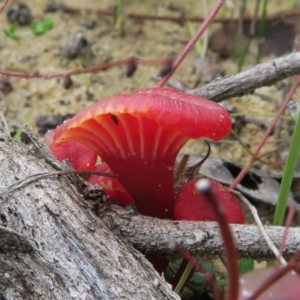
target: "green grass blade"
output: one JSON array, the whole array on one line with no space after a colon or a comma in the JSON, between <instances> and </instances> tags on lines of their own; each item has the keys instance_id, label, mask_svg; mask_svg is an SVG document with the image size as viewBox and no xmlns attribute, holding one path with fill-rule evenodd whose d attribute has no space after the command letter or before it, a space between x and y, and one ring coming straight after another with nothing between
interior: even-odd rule
<instances>
[{"instance_id":1,"label":"green grass blade","mask_svg":"<svg viewBox=\"0 0 300 300\"><path fill-rule=\"evenodd\" d=\"M300 115L298 110L298 115L294 130L292 137L288 155L283 174L283 177L281 182L279 194L277 203L273 220L273 225L283 226L285 213L291 186L293 178L296 165L298 160L298 156L300 151Z\"/></svg>"}]
</instances>

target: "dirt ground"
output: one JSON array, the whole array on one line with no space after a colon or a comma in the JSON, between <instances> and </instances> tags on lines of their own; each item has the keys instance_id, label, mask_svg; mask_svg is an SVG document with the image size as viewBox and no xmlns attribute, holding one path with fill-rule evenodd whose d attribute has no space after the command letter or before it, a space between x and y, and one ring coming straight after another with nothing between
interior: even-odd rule
<instances>
[{"instance_id":1,"label":"dirt ground","mask_svg":"<svg viewBox=\"0 0 300 300\"><path fill-rule=\"evenodd\" d=\"M39 21L49 16L54 22L54 28L43 35L36 36L31 33L29 25L16 29L20 39L15 41L0 33L0 68L20 72L38 71L45 74L49 74L104 64L133 56L145 59L173 57L180 52L190 37L187 24L164 21L133 20L126 17L126 13L132 12L159 15L180 16L183 12L187 13L191 9L201 15L203 9L201 1L190 0L182 2L178 0L154 1L128 0L123 2L123 23L118 29L113 16L93 13L98 9L113 9L115 1L108 1L86 0L82 6L81 1L59 1L55 3L83 9L76 13L67 13L61 10L51 13L44 13L45 7L49 2L45 0L27 0L26 3L30 9L34 20ZM10 128L18 128L24 123L28 123L37 129L36 122L41 115L62 114L60 115L74 114L83 108L95 102L115 94L154 86L155 82L151 77L159 72L160 66L139 66L135 74L130 78L126 77L125 67L117 67L97 74L72 76L73 83L69 89L64 88L62 79L31 79L9 78L12 90L0 89L0 109L3 113ZM229 99L237 115L259 118L264 121L271 119L284 95L284 82L273 86L259 89L252 95ZM212 156L218 156L231 161L244 163L249 159L249 155L237 140L231 137L224 141L212 144ZM240 122L235 118L237 132L242 141L253 150L265 130L265 126L257 121L253 122ZM193 50L176 73L176 77L190 86L198 79L200 85L204 84L194 70L195 50ZM74 60L66 57L65 46L69 37L81 32L88 44ZM237 70L237 61L232 59L220 59L209 50L206 56L212 59L226 75L236 74ZM277 136L272 136L262 152L273 150L274 144L279 145L278 139L285 140L290 136L290 131L287 123ZM202 141L191 141L183 151L195 154L202 154L207 150ZM227 1L227 8L222 12L225 17L238 15L238 1ZM285 1L272 1L268 8L268 13L274 13L287 9ZM10 26L6 16L7 9L18 1L10 1L9 5L0 15L0 25L2 31ZM244 66L244 70L255 66L250 56ZM274 172L281 169L263 165L259 165L265 170ZM250 14L253 10L250 5L247 10ZM218 25L214 25L210 29L211 33ZM279 159L273 156L267 160ZM266 61L272 57L266 57L262 59ZM207 1L210 7L212 1Z\"/></svg>"}]
</instances>

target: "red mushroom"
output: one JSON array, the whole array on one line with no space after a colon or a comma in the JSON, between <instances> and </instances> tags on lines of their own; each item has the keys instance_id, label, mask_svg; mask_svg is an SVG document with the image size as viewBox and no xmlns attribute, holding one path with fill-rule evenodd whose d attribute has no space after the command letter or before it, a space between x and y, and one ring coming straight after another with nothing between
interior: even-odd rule
<instances>
[{"instance_id":1,"label":"red mushroom","mask_svg":"<svg viewBox=\"0 0 300 300\"><path fill-rule=\"evenodd\" d=\"M132 197L125 189L118 179L104 176L94 175L90 175L87 179L88 182L102 186L106 194L109 198L114 200L120 204L121 206L125 207L133 203L134 202ZM106 163L101 163L96 166L94 170L95 171L107 173L112 173L111 169L110 169Z\"/></svg>"},{"instance_id":2,"label":"red mushroom","mask_svg":"<svg viewBox=\"0 0 300 300\"><path fill-rule=\"evenodd\" d=\"M178 192L175 199L174 208L174 219L177 220L202 221L216 221L216 218L212 210L204 198L202 194L195 190L195 184L198 180L192 180L183 185ZM238 200L234 194L230 192L228 188L217 182L212 180L209 180L219 200L223 205L227 219L228 223L239 224L245 224L245 218L243 210Z\"/></svg>"},{"instance_id":3,"label":"red mushroom","mask_svg":"<svg viewBox=\"0 0 300 300\"><path fill-rule=\"evenodd\" d=\"M72 141L58 145L52 144L50 147L51 152L55 157L61 161L65 160L69 160L69 161L75 169L82 170L93 170L95 166L97 159L97 153L96 153L86 146L82 144L75 141ZM54 132L50 130L46 135L44 140L46 144L50 145L53 138L52 136Z\"/></svg>"},{"instance_id":4,"label":"red mushroom","mask_svg":"<svg viewBox=\"0 0 300 300\"><path fill-rule=\"evenodd\" d=\"M88 107L50 133L50 145L57 145L70 141L76 141L82 143L97 153L107 164L133 198L140 213L145 215L173 219L174 192L173 185L173 169L176 156L180 149L189 139L202 137L209 138L216 141L228 135L231 128L231 119L226 109L216 103L205 98L190 95L173 89L159 88L141 90L130 94L117 95Z\"/></svg>"}]
</instances>

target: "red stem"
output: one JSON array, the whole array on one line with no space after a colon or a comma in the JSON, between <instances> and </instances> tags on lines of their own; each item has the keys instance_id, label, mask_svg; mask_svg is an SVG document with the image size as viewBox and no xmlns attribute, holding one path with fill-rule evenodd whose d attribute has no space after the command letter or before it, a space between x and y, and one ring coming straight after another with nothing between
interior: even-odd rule
<instances>
[{"instance_id":1,"label":"red stem","mask_svg":"<svg viewBox=\"0 0 300 300\"><path fill-rule=\"evenodd\" d=\"M280 255L278 256L277 263L279 266L280 261L279 259L282 255L285 247L287 238L288 236L288 232L292 222L294 216L296 212L296 204L292 204L289 209L287 217L285 223L285 227L281 243L280 244L279 251Z\"/></svg>"},{"instance_id":2,"label":"red stem","mask_svg":"<svg viewBox=\"0 0 300 300\"><path fill-rule=\"evenodd\" d=\"M198 262L196 258L189 253L185 248L178 244L177 244L175 248L181 254L184 259L184 260L181 265L180 268L175 276L179 273L180 270L182 265L185 264L185 268L186 266L185 261L189 262L194 265L194 269L201 273L213 289L213 299L216 300L220 300L221 298L221 292L216 280L212 274L202 267L202 265ZM190 272L193 274L194 272L195 271ZM177 284L179 282L176 282L176 286ZM172 285L174 286L173 283L172 281Z\"/></svg>"},{"instance_id":3,"label":"red stem","mask_svg":"<svg viewBox=\"0 0 300 300\"><path fill-rule=\"evenodd\" d=\"M231 184L229 188L234 189L237 185L244 177L251 167L255 161L259 153L266 141L273 129L278 120L286 108L287 105L290 100L300 84L300 77L298 77L295 83L291 89L282 103L274 118L265 132L263 137L254 152L248 163L246 164L238 175L232 183Z\"/></svg>"},{"instance_id":4,"label":"red stem","mask_svg":"<svg viewBox=\"0 0 300 300\"><path fill-rule=\"evenodd\" d=\"M4 0L3 4L0 6L0 12L5 8L9 1L10 0Z\"/></svg>"},{"instance_id":5,"label":"red stem","mask_svg":"<svg viewBox=\"0 0 300 300\"><path fill-rule=\"evenodd\" d=\"M58 73L50 74L43 74L38 71L28 72L16 72L4 70L0 70L0 74L6 76L11 77L26 78L24 79L37 78L49 79L56 78L63 78L74 75L86 74L93 73L97 73L101 71L105 71L113 67L125 66L133 63L133 59L134 59L137 64L144 65L160 65L164 64L169 60L168 58L158 59L146 59L132 58L133 57L98 66L70 71Z\"/></svg>"},{"instance_id":6,"label":"red stem","mask_svg":"<svg viewBox=\"0 0 300 300\"><path fill-rule=\"evenodd\" d=\"M215 195L214 189L210 183L208 179L201 179L196 184L196 189L203 194L207 202L211 207L214 213L219 226L223 241L224 245L224 249L225 255L227 259L228 279L228 287L226 295L224 300L235 300L238 298L239 288L239 279L238 260L238 256L227 218L225 212L224 208L222 204Z\"/></svg>"},{"instance_id":7,"label":"red stem","mask_svg":"<svg viewBox=\"0 0 300 300\"><path fill-rule=\"evenodd\" d=\"M190 51L197 41L202 35L205 31L210 23L211 23L215 16L218 12L223 4L225 0L218 0L218 1L210 13L205 19L199 28L196 33L192 38L187 44L183 50L176 59L173 64L172 69L169 73L158 82L155 87L163 87L165 84L174 73L177 69L180 64L184 59Z\"/></svg>"}]
</instances>

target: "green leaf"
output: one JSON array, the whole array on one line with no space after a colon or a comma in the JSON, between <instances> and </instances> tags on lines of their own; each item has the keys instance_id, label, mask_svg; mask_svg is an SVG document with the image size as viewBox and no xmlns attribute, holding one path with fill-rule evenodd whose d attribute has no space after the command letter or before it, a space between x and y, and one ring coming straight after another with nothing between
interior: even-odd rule
<instances>
[{"instance_id":1,"label":"green leaf","mask_svg":"<svg viewBox=\"0 0 300 300\"><path fill-rule=\"evenodd\" d=\"M18 23L16 22L12 24L8 29L4 29L3 31L6 37L10 38L15 41L20 39L21 38L17 36L15 32L18 26Z\"/></svg>"},{"instance_id":2,"label":"green leaf","mask_svg":"<svg viewBox=\"0 0 300 300\"><path fill-rule=\"evenodd\" d=\"M54 22L51 18L47 18L40 22L34 22L31 27L33 34L37 35L41 35L50 30L54 27Z\"/></svg>"},{"instance_id":3,"label":"green leaf","mask_svg":"<svg viewBox=\"0 0 300 300\"><path fill-rule=\"evenodd\" d=\"M250 259L248 260L244 260L240 261L239 266L239 268L240 274L244 274L249 272L253 270L254 268L254 261Z\"/></svg>"}]
</instances>

